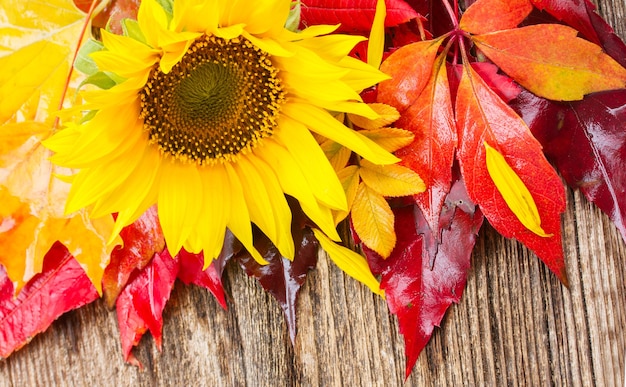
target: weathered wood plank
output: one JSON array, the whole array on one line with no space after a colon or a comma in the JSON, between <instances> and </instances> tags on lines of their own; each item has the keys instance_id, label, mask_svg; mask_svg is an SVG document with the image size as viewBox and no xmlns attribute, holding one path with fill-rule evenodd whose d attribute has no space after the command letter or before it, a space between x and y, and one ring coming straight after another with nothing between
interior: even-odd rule
<instances>
[{"instance_id":1,"label":"weathered wood plank","mask_svg":"<svg viewBox=\"0 0 626 387\"><path fill-rule=\"evenodd\" d=\"M158 353L149 335L138 347L137 356L145 365L143 372L123 363L115 315L98 302L62 317L46 332L38 336L26 347L0 363L0 386L58 385L62 386L99 385L360 385L387 386L402 385L404 377L403 343L394 317L388 313L385 303L322 258L317 268L309 277L300 297L298 317L299 331L295 346L291 346L282 314L276 302L236 267L228 267L225 280L230 309L223 311L206 291L178 284L165 311L163 353ZM483 228L474 253L468 284L460 304L452 307L418 362L405 386L482 385L623 385L626 359L626 248L619 234L609 220L577 193L568 192L568 210L564 217L564 240L570 289L563 288L534 255L516 242L505 240L488 227ZM626 5L623 1L602 0L598 8L622 37L626 36Z\"/></svg>"}]
</instances>

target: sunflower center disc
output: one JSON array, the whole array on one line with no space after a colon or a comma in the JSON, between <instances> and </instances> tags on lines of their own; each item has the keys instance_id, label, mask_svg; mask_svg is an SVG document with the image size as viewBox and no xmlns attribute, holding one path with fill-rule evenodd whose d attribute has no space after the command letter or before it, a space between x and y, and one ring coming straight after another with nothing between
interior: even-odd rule
<instances>
[{"instance_id":1,"label":"sunflower center disc","mask_svg":"<svg viewBox=\"0 0 626 387\"><path fill-rule=\"evenodd\" d=\"M259 140L272 134L284 97L281 83L267 53L256 47L245 38L226 40L221 38L204 36L195 41L180 61L166 74L155 66L146 85L140 93L142 110L141 115L151 143L157 144L161 151L183 161L190 161L201 165L233 161L243 151L249 151Z\"/></svg>"}]
</instances>

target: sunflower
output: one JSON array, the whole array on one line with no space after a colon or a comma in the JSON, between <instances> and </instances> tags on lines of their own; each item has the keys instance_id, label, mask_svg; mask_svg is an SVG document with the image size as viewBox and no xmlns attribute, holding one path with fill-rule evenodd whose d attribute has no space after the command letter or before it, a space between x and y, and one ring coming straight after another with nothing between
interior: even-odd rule
<instances>
[{"instance_id":1,"label":"sunflower","mask_svg":"<svg viewBox=\"0 0 626 387\"><path fill-rule=\"evenodd\" d=\"M207 263L220 253L227 228L259 262L265 262L253 246L252 222L267 236L285 257L293 258L294 245L291 233L291 213L285 195L295 197L308 217L330 238L338 241L331 210L346 210L346 198L339 179L316 141L321 138L332 139L377 164L389 164L398 161L394 156L334 118L333 114L345 112L373 118L377 115L359 98L359 91L388 78L379 71L347 55L362 38L332 33L336 26L319 25L295 32L285 28L292 0L178 0L174 2L142 0L136 21L127 24L124 36L101 31L103 49L91 55L100 70L122 81L107 89L95 89L83 93L82 111L87 112L81 122L68 124L44 144L55 153L51 159L57 165L77 169L65 209L69 213L88 206L94 218L117 212L114 237L156 202L162 229L169 249L174 255L182 248L192 252L204 251Z\"/></svg>"}]
</instances>

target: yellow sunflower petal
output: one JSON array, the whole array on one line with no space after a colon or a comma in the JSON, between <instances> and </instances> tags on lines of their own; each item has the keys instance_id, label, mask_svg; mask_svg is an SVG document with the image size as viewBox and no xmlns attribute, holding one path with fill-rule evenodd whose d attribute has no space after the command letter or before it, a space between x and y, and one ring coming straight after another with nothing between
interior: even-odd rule
<instances>
[{"instance_id":1,"label":"yellow sunflower petal","mask_svg":"<svg viewBox=\"0 0 626 387\"><path fill-rule=\"evenodd\" d=\"M251 226L250 222L251 220L244 194L244 189L237 173L231 165L225 163L225 168L228 175L231 191L231 214L228 223L228 228L258 263L264 265L270 263L264 259L254 246Z\"/></svg>"},{"instance_id":2,"label":"yellow sunflower petal","mask_svg":"<svg viewBox=\"0 0 626 387\"><path fill-rule=\"evenodd\" d=\"M378 280L372 274L364 257L349 249L333 242L322 232L316 229L313 229L314 234L320 245L328 254L332 261L347 274L361 282L369 288L373 292L384 297L384 292L380 287Z\"/></svg>"},{"instance_id":3,"label":"yellow sunflower petal","mask_svg":"<svg viewBox=\"0 0 626 387\"><path fill-rule=\"evenodd\" d=\"M288 117L280 117L280 126L275 135L276 139L289 150L290 153L307 180L314 194L318 200L334 209L346 209L346 202L341 185L332 167L321 149L311 134L303 124Z\"/></svg>"},{"instance_id":4,"label":"yellow sunflower petal","mask_svg":"<svg viewBox=\"0 0 626 387\"><path fill-rule=\"evenodd\" d=\"M396 157L365 137L350 129L335 119L327 112L313 106L300 103L288 103L283 107L283 111L286 115L299 122L306 123L311 130L325 137L343 145L376 164L393 164L400 160Z\"/></svg>"},{"instance_id":5,"label":"yellow sunflower petal","mask_svg":"<svg viewBox=\"0 0 626 387\"><path fill-rule=\"evenodd\" d=\"M197 169L188 165L165 161L163 168L159 185L158 208L158 213L162 228L170 252L173 256L178 253L191 232L196 226L200 212L198 208L203 199L203 185Z\"/></svg>"},{"instance_id":6,"label":"yellow sunflower petal","mask_svg":"<svg viewBox=\"0 0 626 387\"><path fill-rule=\"evenodd\" d=\"M202 180L204 184L204 206L205 208L199 221L197 229L204 241L203 246L205 261L205 265L218 256L222 249L226 229L230 215L231 209L231 201L229 197L231 189L226 171L223 165L217 165L201 172ZM221 182L216 185L215 182Z\"/></svg>"},{"instance_id":7,"label":"yellow sunflower petal","mask_svg":"<svg viewBox=\"0 0 626 387\"><path fill-rule=\"evenodd\" d=\"M161 5L155 0L142 0L139 7L137 20L141 30L143 33L147 43L152 47L158 47L158 40L160 31L167 30L168 26L167 16Z\"/></svg>"},{"instance_id":8,"label":"yellow sunflower petal","mask_svg":"<svg viewBox=\"0 0 626 387\"><path fill-rule=\"evenodd\" d=\"M267 140L264 145L257 153L274 171L278 178L284 192L298 200L305 214L323 230L330 237L334 240L341 240L336 231L331 212L325 206L321 207L312 192L311 188L304 175L298 166L298 162L293 157L288 150L273 141Z\"/></svg>"}]
</instances>

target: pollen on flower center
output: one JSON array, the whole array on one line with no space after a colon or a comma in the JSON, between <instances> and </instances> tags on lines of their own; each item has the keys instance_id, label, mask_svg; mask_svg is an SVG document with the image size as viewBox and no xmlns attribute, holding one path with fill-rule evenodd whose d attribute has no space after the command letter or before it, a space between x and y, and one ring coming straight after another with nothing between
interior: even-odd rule
<instances>
[{"instance_id":1,"label":"pollen on flower center","mask_svg":"<svg viewBox=\"0 0 626 387\"><path fill-rule=\"evenodd\" d=\"M270 136L277 124L278 115L284 99L284 94L277 70L272 64L268 55L243 37L227 40L212 36L203 36L194 42L184 56L167 74L162 72L157 65L152 71L148 81L140 93L142 111L141 115L151 143L156 144L164 154L168 154L179 160L195 162L200 165L234 161L240 153L248 151L257 144L260 139Z\"/></svg>"}]
</instances>

